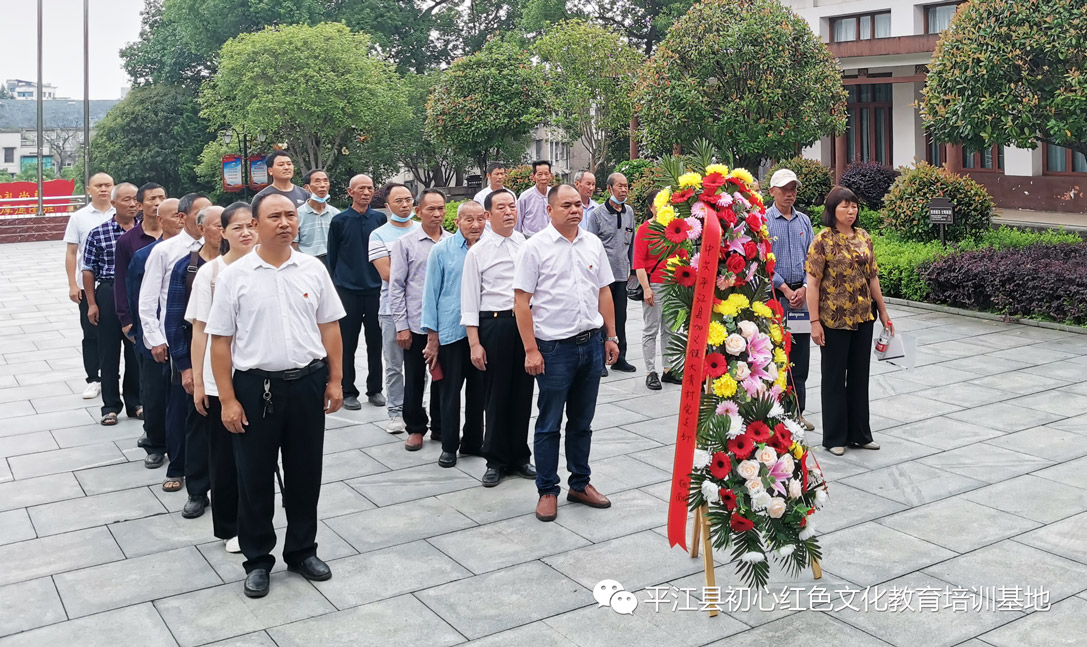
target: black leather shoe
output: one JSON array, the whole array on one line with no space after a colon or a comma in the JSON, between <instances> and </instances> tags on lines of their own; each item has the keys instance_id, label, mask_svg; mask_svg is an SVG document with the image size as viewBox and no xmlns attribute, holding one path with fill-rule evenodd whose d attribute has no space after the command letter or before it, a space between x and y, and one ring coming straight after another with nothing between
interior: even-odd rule
<instances>
[{"instance_id":1,"label":"black leather shoe","mask_svg":"<svg viewBox=\"0 0 1087 647\"><path fill-rule=\"evenodd\" d=\"M343 408L347 410L361 410L361 404L356 396L346 396L343 401Z\"/></svg>"},{"instance_id":2,"label":"black leather shoe","mask_svg":"<svg viewBox=\"0 0 1087 647\"><path fill-rule=\"evenodd\" d=\"M144 433L137 439L137 447L142 448L146 447L150 442L148 437L146 433Z\"/></svg>"},{"instance_id":3,"label":"black leather shoe","mask_svg":"<svg viewBox=\"0 0 1087 647\"><path fill-rule=\"evenodd\" d=\"M537 469L530 463L526 463L509 470L514 474L522 478L531 479L535 479L537 476Z\"/></svg>"},{"instance_id":4,"label":"black leather shoe","mask_svg":"<svg viewBox=\"0 0 1087 647\"><path fill-rule=\"evenodd\" d=\"M607 367L603 367L605 368L602 368L601 377L608 377L609 373Z\"/></svg>"},{"instance_id":5,"label":"black leather shoe","mask_svg":"<svg viewBox=\"0 0 1087 647\"><path fill-rule=\"evenodd\" d=\"M651 390L661 390L662 386L660 381L656 372L651 372L647 375L646 382L646 387Z\"/></svg>"},{"instance_id":6,"label":"black leather shoe","mask_svg":"<svg viewBox=\"0 0 1087 647\"><path fill-rule=\"evenodd\" d=\"M660 379L662 383L666 383L678 385L682 385L682 376L677 376L674 372L670 371L665 371Z\"/></svg>"},{"instance_id":7,"label":"black leather shoe","mask_svg":"<svg viewBox=\"0 0 1087 647\"><path fill-rule=\"evenodd\" d=\"M496 468L487 468L481 480L483 487L495 487L500 483L502 476L501 471Z\"/></svg>"},{"instance_id":8,"label":"black leather shoe","mask_svg":"<svg viewBox=\"0 0 1087 647\"><path fill-rule=\"evenodd\" d=\"M637 370L635 366L624 360L621 360L612 365L612 369L617 371L624 372L634 372Z\"/></svg>"},{"instance_id":9,"label":"black leather shoe","mask_svg":"<svg viewBox=\"0 0 1087 647\"><path fill-rule=\"evenodd\" d=\"M207 496L193 497L190 496L181 513L183 518L190 519L197 518L203 515L210 502Z\"/></svg>"},{"instance_id":10,"label":"black leather shoe","mask_svg":"<svg viewBox=\"0 0 1087 647\"><path fill-rule=\"evenodd\" d=\"M331 571L327 564L315 555L307 558L297 565L288 565L287 571L299 573L308 580L315 581L324 581L329 580L332 576Z\"/></svg>"},{"instance_id":11,"label":"black leather shoe","mask_svg":"<svg viewBox=\"0 0 1087 647\"><path fill-rule=\"evenodd\" d=\"M244 585L244 593L247 597L254 598L261 598L268 594L270 582L269 573L268 569L256 569L247 574Z\"/></svg>"},{"instance_id":12,"label":"black leather shoe","mask_svg":"<svg viewBox=\"0 0 1087 647\"><path fill-rule=\"evenodd\" d=\"M457 462L457 455L452 452L444 452L443 450L438 460L439 465L444 468L450 468L455 466Z\"/></svg>"},{"instance_id":13,"label":"black leather shoe","mask_svg":"<svg viewBox=\"0 0 1087 647\"><path fill-rule=\"evenodd\" d=\"M144 466L148 469L156 469L161 467L164 463L164 454L148 454L144 460Z\"/></svg>"}]
</instances>

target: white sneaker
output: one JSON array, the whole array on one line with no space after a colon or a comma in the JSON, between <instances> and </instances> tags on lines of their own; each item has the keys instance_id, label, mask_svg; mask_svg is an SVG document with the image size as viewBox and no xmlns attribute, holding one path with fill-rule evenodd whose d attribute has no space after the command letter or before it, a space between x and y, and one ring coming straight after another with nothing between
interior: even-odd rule
<instances>
[{"instance_id":1,"label":"white sneaker","mask_svg":"<svg viewBox=\"0 0 1087 647\"><path fill-rule=\"evenodd\" d=\"M101 383L96 381L88 383L82 394L82 399L93 399L99 396L101 392Z\"/></svg>"},{"instance_id":2,"label":"white sneaker","mask_svg":"<svg viewBox=\"0 0 1087 647\"><path fill-rule=\"evenodd\" d=\"M386 431L391 434L396 434L404 432L406 429L406 424L402 417L395 417L390 419L389 423L386 428Z\"/></svg>"},{"instance_id":3,"label":"white sneaker","mask_svg":"<svg viewBox=\"0 0 1087 647\"><path fill-rule=\"evenodd\" d=\"M241 551L239 540L237 536L232 538L225 541L225 548L226 552L231 553L240 553Z\"/></svg>"}]
</instances>

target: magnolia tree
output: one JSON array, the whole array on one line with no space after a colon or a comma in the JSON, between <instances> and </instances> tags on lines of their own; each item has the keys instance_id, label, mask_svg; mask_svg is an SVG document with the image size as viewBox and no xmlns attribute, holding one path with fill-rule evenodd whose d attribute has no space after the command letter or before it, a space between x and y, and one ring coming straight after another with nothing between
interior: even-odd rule
<instances>
[{"instance_id":1,"label":"magnolia tree","mask_svg":"<svg viewBox=\"0 0 1087 647\"><path fill-rule=\"evenodd\" d=\"M921 112L926 128L937 141L960 143L972 150L983 150L995 145L1011 145L1033 149L1039 141L1067 147L1087 156L1087 3L1081 0L973 0L960 6L950 26L937 44L924 91Z\"/></svg>"},{"instance_id":2,"label":"magnolia tree","mask_svg":"<svg viewBox=\"0 0 1087 647\"><path fill-rule=\"evenodd\" d=\"M644 61L644 56L628 44L615 32L582 21L574 20L560 23L550 29L535 43L535 51L544 66L549 80L551 119L572 140L580 141L589 153L589 170L594 171L603 161L611 145L626 136L633 107L631 97L638 71Z\"/></svg>"},{"instance_id":3,"label":"magnolia tree","mask_svg":"<svg viewBox=\"0 0 1087 647\"><path fill-rule=\"evenodd\" d=\"M635 95L636 113L640 121L642 144L653 154L671 154L674 145L706 138L740 165L755 169L763 159L789 157L823 136L844 132L846 121L846 98L837 61L803 19L776 0L706 0L694 6L674 24L642 72Z\"/></svg>"},{"instance_id":4,"label":"magnolia tree","mask_svg":"<svg viewBox=\"0 0 1087 647\"><path fill-rule=\"evenodd\" d=\"M244 132L266 134L272 141L283 142L304 169L333 169L341 156L349 153L353 145L362 144L407 112L399 79L390 64L368 54L371 43L366 35L354 33L340 23L323 23L315 26L299 25L266 29L260 32L241 35L228 41L220 51L218 73L203 86L201 94L202 115L210 121L213 128L232 127Z\"/></svg>"},{"instance_id":5,"label":"magnolia tree","mask_svg":"<svg viewBox=\"0 0 1087 647\"><path fill-rule=\"evenodd\" d=\"M510 42L496 38L488 42L479 52L457 60L438 79L428 100L426 130L436 143L466 155L483 170L489 160L509 156L510 152L518 149L526 136L545 119L546 90L543 72L530 58L527 52Z\"/></svg>"}]
</instances>

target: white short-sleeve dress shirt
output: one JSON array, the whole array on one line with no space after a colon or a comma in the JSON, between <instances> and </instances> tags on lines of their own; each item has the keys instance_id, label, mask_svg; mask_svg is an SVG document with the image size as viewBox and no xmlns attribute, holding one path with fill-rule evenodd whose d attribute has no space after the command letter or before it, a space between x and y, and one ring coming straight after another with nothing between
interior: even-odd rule
<instances>
[{"instance_id":1,"label":"white short-sleeve dress shirt","mask_svg":"<svg viewBox=\"0 0 1087 647\"><path fill-rule=\"evenodd\" d=\"M464 264L462 276L461 311L461 326L479 326L479 311L502 312L512 310L514 302L514 274L517 257L526 240L522 234L515 231L508 237L503 237L487 229L476 244L469 248Z\"/></svg>"}]
</instances>

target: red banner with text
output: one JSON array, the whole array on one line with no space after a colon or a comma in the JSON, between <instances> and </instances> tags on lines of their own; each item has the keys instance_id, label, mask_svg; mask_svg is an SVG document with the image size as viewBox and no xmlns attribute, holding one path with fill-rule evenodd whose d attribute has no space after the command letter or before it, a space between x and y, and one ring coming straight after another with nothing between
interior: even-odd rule
<instances>
[{"instance_id":1,"label":"red banner with text","mask_svg":"<svg viewBox=\"0 0 1087 647\"><path fill-rule=\"evenodd\" d=\"M18 181L14 182L0 183L0 216L35 215L38 207L37 182ZM64 213L75 210L70 206L75 188L75 180L55 179L43 182L43 212L48 213Z\"/></svg>"}]
</instances>

